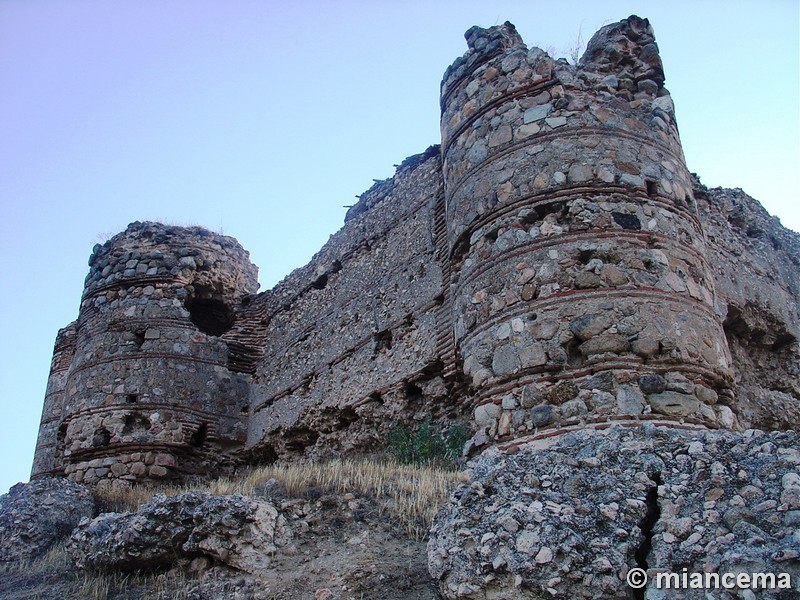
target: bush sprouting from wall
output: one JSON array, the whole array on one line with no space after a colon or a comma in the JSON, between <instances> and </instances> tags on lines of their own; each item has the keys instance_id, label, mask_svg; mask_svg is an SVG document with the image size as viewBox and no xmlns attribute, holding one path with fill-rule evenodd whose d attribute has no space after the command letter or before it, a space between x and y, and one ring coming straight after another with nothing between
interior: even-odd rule
<instances>
[{"instance_id":1,"label":"bush sprouting from wall","mask_svg":"<svg viewBox=\"0 0 800 600\"><path fill-rule=\"evenodd\" d=\"M452 425L444 431L438 429L432 425L430 417L426 417L414 431L405 424L396 424L391 430L389 436L389 452L399 463L419 465L428 464L437 464L447 466L453 465L461 456L464 445L470 436L465 426L458 424Z\"/></svg>"}]
</instances>

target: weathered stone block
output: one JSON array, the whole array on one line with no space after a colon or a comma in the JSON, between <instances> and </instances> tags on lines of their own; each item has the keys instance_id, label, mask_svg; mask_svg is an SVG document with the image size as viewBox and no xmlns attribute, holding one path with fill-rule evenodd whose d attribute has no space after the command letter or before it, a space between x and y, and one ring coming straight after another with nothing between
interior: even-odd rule
<instances>
[{"instance_id":1,"label":"weathered stone block","mask_svg":"<svg viewBox=\"0 0 800 600\"><path fill-rule=\"evenodd\" d=\"M574 276L574 287L577 289L590 289L603 287L604 283L600 276L594 273L585 271L581 271Z\"/></svg>"},{"instance_id":2,"label":"weathered stone block","mask_svg":"<svg viewBox=\"0 0 800 600\"><path fill-rule=\"evenodd\" d=\"M580 183L589 181L593 178L592 167L588 165L578 164L571 166L567 174L567 180L572 183Z\"/></svg>"},{"instance_id":3,"label":"weathered stone block","mask_svg":"<svg viewBox=\"0 0 800 600\"><path fill-rule=\"evenodd\" d=\"M638 380L638 384L642 392L646 394L657 394L663 392L667 389L667 384L665 379L660 374L643 374Z\"/></svg>"},{"instance_id":4,"label":"weathered stone block","mask_svg":"<svg viewBox=\"0 0 800 600\"><path fill-rule=\"evenodd\" d=\"M114 463L110 468L111 472L114 477L120 477L124 475L128 474L128 467L123 463Z\"/></svg>"},{"instance_id":5,"label":"weathered stone block","mask_svg":"<svg viewBox=\"0 0 800 600\"><path fill-rule=\"evenodd\" d=\"M620 354L628 351L630 344L625 336L618 334L601 334L583 343L579 346L579 350L584 356L588 356L610 352Z\"/></svg>"},{"instance_id":6,"label":"weathered stone block","mask_svg":"<svg viewBox=\"0 0 800 600\"><path fill-rule=\"evenodd\" d=\"M527 109L522 117L525 124L526 124L541 120L548 116L552 110L552 104L546 103Z\"/></svg>"},{"instance_id":7,"label":"weathered stone block","mask_svg":"<svg viewBox=\"0 0 800 600\"><path fill-rule=\"evenodd\" d=\"M557 117L549 117L545 119L545 123L550 127L554 129L567 125L567 118L562 116Z\"/></svg>"},{"instance_id":8,"label":"weathered stone block","mask_svg":"<svg viewBox=\"0 0 800 600\"><path fill-rule=\"evenodd\" d=\"M503 397L501 405L503 410L511 410L517 407L517 403L516 398L512 395L508 395Z\"/></svg>"},{"instance_id":9,"label":"weathered stone block","mask_svg":"<svg viewBox=\"0 0 800 600\"><path fill-rule=\"evenodd\" d=\"M166 477L168 473L168 469L162 466L153 465L148 470L149 476L156 479L160 479Z\"/></svg>"},{"instance_id":10,"label":"weathered stone block","mask_svg":"<svg viewBox=\"0 0 800 600\"><path fill-rule=\"evenodd\" d=\"M539 427L544 427L554 422L558 415L557 409L555 406L548 404L542 404L531 408L530 415L534 426Z\"/></svg>"},{"instance_id":11,"label":"weathered stone block","mask_svg":"<svg viewBox=\"0 0 800 600\"><path fill-rule=\"evenodd\" d=\"M585 403L579 399L575 399L566 402L559 407L560 413L563 418L570 418L582 416L588 413L588 409Z\"/></svg>"},{"instance_id":12,"label":"weathered stone block","mask_svg":"<svg viewBox=\"0 0 800 600\"><path fill-rule=\"evenodd\" d=\"M512 415L511 411L503 410L500 415L497 427L497 435L501 437L508 436L511 432L512 419Z\"/></svg>"},{"instance_id":13,"label":"weathered stone block","mask_svg":"<svg viewBox=\"0 0 800 600\"><path fill-rule=\"evenodd\" d=\"M670 391L666 391L658 394L652 394L647 397L648 402L652 408L653 412L678 417L682 417L687 416L698 411L700 404L697 398L693 395Z\"/></svg>"},{"instance_id":14,"label":"weathered stone block","mask_svg":"<svg viewBox=\"0 0 800 600\"><path fill-rule=\"evenodd\" d=\"M500 407L492 402L487 404L484 404L477 407L474 412L474 417L476 424L480 427L489 426L497 419L500 413Z\"/></svg>"},{"instance_id":15,"label":"weathered stone block","mask_svg":"<svg viewBox=\"0 0 800 600\"><path fill-rule=\"evenodd\" d=\"M492 361L492 370L496 375L500 376L512 374L518 370L520 365L520 360L518 348L511 344L504 344L495 351Z\"/></svg>"},{"instance_id":16,"label":"weathered stone block","mask_svg":"<svg viewBox=\"0 0 800 600\"><path fill-rule=\"evenodd\" d=\"M550 404L560 405L578 396L578 390L572 381L560 381L559 382L546 388L543 392L543 396Z\"/></svg>"},{"instance_id":17,"label":"weathered stone block","mask_svg":"<svg viewBox=\"0 0 800 600\"><path fill-rule=\"evenodd\" d=\"M90 518L94 511L94 499L89 489L65 479L43 478L27 483L20 483L12 487L7 494L0 496L0 563L7 562L17 563L21 561L41 556L53 545L69 535L83 518Z\"/></svg>"},{"instance_id":18,"label":"weathered stone block","mask_svg":"<svg viewBox=\"0 0 800 600\"><path fill-rule=\"evenodd\" d=\"M709 405L713 405L717 403L718 399L718 394L712 389L702 385L696 385L694 388L694 394L699 400L705 404Z\"/></svg>"},{"instance_id":19,"label":"weathered stone block","mask_svg":"<svg viewBox=\"0 0 800 600\"><path fill-rule=\"evenodd\" d=\"M656 356L660 351L660 345L658 340L651 337L638 338L632 342L631 348L634 353L645 358L650 358Z\"/></svg>"},{"instance_id":20,"label":"weathered stone block","mask_svg":"<svg viewBox=\"0 0 800 600\"><path fill-rule=\"evenodd\" d=\"M532 343L522 347L519 351L519 363L522 368L529 368L543 365L547 363L548 357L542 344L538 343Z\"/></svg>"},{"instance_id":21,"label":"weathered stone block","mask_svg":"<svg viewBox=\"0 0 800 600\"><path fill-rule=\"evenodd\" d=\"M171 467L176 467L176 460L174 455L161 453L155 455L154 464L158 466Z\"/></svg>"},{"instance_id":22,"label":"weathered stone block","mask_svg":"<svg viewBox=\"0 0 800 600\"><path fill-rule=\"evenodd\" d=\"M582 342L600 334L610 327L613 323L611 316L607 313L599 313L597 314L591 314L582 316L575 319L570 322L570 329Z\"/></svg>"},{"instance_id":23,"label":"weathered stone block","mask_svg":"<svg viewBox=\"0 0 800 600\"><path fill-rule=\"evenodd\" d=\"M642 414L646 405L644 396L640 390L635 386L627 385L620 385L616 395L618 412L621 414L638 415Z\"/></svg>"},{"instance_id":24,"label":"weathered stone block","mask_svg":"<svg viewBox=\"0 0 800 600\"><path fill-rule=\"evenodd\" d=\"M522 397L520 403L523 408L531 408L541 402L542 395L540 387L536 384L529 384L524 386L522 392Z\"/></svg>"},{"instance_id":25,"label":"weathered stone block","mask_svg":"<svg viewBox=\"0 0 800 600\"><path fill-rule=\"evenodd\" d=\"M285 518L268 501L237 496L213 496L193 492L173 497L157 495L136 513L107 513L83 524L72 534L68 549L80 569L103 572L125 572L169 568L179 560L203 554L242 571L257 573L269 568L273 556L290 542L292 535Z\"/></svg>"}]
</instances>

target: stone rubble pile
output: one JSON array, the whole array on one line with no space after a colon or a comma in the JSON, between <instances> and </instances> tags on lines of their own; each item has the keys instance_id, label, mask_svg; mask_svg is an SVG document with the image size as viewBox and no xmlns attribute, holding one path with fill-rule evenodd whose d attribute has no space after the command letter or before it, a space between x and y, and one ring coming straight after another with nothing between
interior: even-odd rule
<instances>
[{"instance_id":1,"label":"stone rubble pile","mask_svg":"<svg viewBox=\"0 0 800 600\"><path fill-rule=\"evenodd\" d=\"M62 478L43 478L27 483L20 483L12 487L7 494L0 496L0 562L9 562L35 558L44 554L52 545L68 536L83 518L91 517L94 513L95 505L93 496L87 488Z\"/></svg>"},{"instance_id":2,"label":"stone rubble pile","mask_svg":"<svg viewBox=\"0 0 800 600\"><path fill-rule=\"evenodd\" d=\"M688 432L646 425L639 428L615 427L605 431L580 431L516 448L516 454L488 451L475 462L472 482L459 489L435 519L428 547L429 569L447 599L624 598L631 591L624 580L630 568L646 568L652 579L656 572L759 572L790 573L795 587L800 579L800 446L797 432ZM672 591L668 598L706 598L700 590ZM796 598L797 587L786 595L763 593L759 598ZM654 589L647 598L661 598Z\"/></svg>"}]
</instances>

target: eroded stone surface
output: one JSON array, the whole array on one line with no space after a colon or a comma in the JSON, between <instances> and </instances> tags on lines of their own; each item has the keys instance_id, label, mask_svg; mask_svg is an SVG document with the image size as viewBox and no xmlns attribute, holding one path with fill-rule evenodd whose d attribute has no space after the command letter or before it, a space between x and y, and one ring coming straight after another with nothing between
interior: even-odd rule
<instances>
[{"instance_id":1,"label":"eroded stone surface","mask_svg":"<svg viewBox=\"0 0 800 600\"><path fill-rule=\"evenodd\" d=\"M454 274L453 316L455 343L469 381L473 404L502 404L505 409L481 434L481 438L505 438L538 433L547 428L651 415L718 426L718 412L694 394L696 384L713 392L724 406L735 405L730 358L720 315L715 312L716 291L705 260L705 242L692 189L692 179L683 161L676 121L652 29L646 19L631 17L603 28L591 39L586 53L577 66L554 60L538 48L527 48L508 24L468 33L468 52L445 73L442 89L442 143L444 191L447 200L448 239ZM530 384L551 400L529 418L505 414L509 394L521 403ZM660 377L683 387L660 392L687 396L664 398L651 388L637 390L640 377ZM608 374L605 390L593 386L598 373ZM515 135L534 122L538 131ZM514 136L498 135L510 128Z\"/></svg>"},{"instance_id":2,"label":"eroded stone surface","mask_svg":"<svg viewBox=\"0 0 800 600\"><path fill-rule=\"evenodd\" d=\"M257 292L256 267L250 263L248 254L234 239L197 227L177 227L148 222L137 222L92 251L78 320L58 334L32 475L63 474L80 483L97 484L171 478L203 472L219 472L237 461L227 450L245 443L249 377L240 346L233 346L221 337L235 322L235 312L244 296Z\"/></svg>"},{"instance_id":3,"label":"eroded stone surface","mask_svg":"<svg viewBox=\"0 0 800 600\"><path fill-rule=\"evenodd\" d=\"M267 568L276 552L291 541L291 532L285 518L266 500L235 496L213 496L196 492L175 496L158 495L135 513L105 513L92 520L83 521L71 537L68 549L79 568L97 571L132 571L170 568L180 559L206 556L237 569L253 573L259 572Z\"/></svg>"},{"instance_id":4,"label":"eroded stone surface","mask_svg":"<svg viewBox=\"0 0 800 600\"><path fill-rule=\"evenodd\" d=\"M707 188L697 182L695 190L707 237L710 263L713 267L720 299L718 310L724 314L724 328L733 359L737 394L736 408L739 420L746 426L768 430L798 428L797 417L800 412L800 290L800 236L782 227L778 219L769 215L759 203L739 189Z\"/></svg>"},{"instance_id":5,"label":"eroded stone surface","mask_svg":"<svg viewBox=\"0 0 800 600\"><path fill-rule=\"evenodd\" d=\"M639 566L647 569L652 578L658 570L682 573L685 566L690 572L760 572L789 573L795 586L791 592L759 592L764 598L789 598L800 589L800 503L800 438L794 432L690 432L647 426L580 432L520 447L516 453L488 452L475 461L472 482L460 488L435 520L428 547L429 567L445 598L504 599L565 598L628 598L625 577L629 569ZM697 590L661 596L649 587L647 598L706 598ZM723 592L720 598L732 599L738 596Z\"/></svg>"},{"instance_id":6,"label":"eroded stone surface","mask_svg":"<svg viewBox=\"0 0 800 600\"><path fill-rule=\"evenodd\" d=\"M82 519L92 517L95 507L94 498L86 487L61 478L43 478L27 483L20 483L12 487L7 494L0 496L0 561L17 561L37 557L45 553L52 545L68 536Z\"/></svg>"}]
</instances>

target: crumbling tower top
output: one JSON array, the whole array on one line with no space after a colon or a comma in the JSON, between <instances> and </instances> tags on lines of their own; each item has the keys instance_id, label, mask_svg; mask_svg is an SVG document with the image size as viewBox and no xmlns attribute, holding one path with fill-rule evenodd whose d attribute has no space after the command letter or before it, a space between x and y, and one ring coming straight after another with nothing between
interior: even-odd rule
<instances>
[{"instance_id":1,"label":"crumbling tower top","mask_svg":"<svg viewBox=\"0 0 800 600\"><path fill-rule=\"evenodd\" d=\"M65 360L54 362L43 419L52 422L38 447L33 476L58 471L79 482L159 479L219 471L234 464L229 449L244 445L248 407L248 376L237 372L228 343L220 337L232 326L239 301L257 291L257 270L237 240L197 227L178 227L149 222L137 222L93 250L78 319Z\"/></svg>"},{"instance_id":2,"label":"crumbling tower top","mask_svg":"<svg viewBox=\"0 0 800 600\"><path fill-rule=\"evenodd\" d=\"M652 80L659 88L663 87L665 79L663 67L653 29L648 20L633 15L627 19L601 28L590 40L585 51L578 64L583 71L601 74L611 74L631 79L636 82Z\"/></svg>"}]
</instances>

